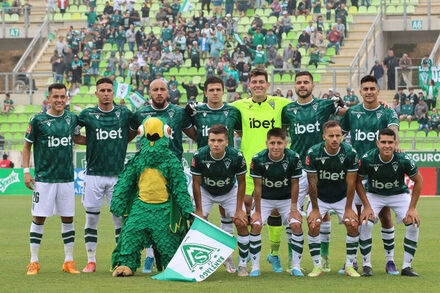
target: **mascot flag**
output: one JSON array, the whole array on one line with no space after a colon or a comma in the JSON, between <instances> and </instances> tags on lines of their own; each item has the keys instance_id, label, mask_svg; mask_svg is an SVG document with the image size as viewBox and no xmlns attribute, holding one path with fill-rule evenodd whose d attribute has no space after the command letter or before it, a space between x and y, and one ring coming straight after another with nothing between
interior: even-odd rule
<instances>
[{"instance_id":1,"label":"mascot flag","mask_svg":"<svg viewBox=\"0 0 440 293\"><path fill-rule=\"evenodd\" d=\"M184 281L199 282L204 280L214 273L233 252L236 246L236 240L233 236L199 217L195 216L195 219L189 231L183 240L180 246L165 270L165 271L152 277L154 279L169 281Z\"/></svg>"}]
</instances>

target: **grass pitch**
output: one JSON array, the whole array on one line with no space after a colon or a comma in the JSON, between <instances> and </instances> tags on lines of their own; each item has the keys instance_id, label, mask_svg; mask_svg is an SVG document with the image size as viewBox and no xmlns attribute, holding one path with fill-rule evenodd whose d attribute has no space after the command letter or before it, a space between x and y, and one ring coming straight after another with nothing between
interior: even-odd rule
<instances>
[{"instance_id":1,"label":"grass pitch","mask_svg":"<svg viewBox=\"0 0 440 293\"><path fill-rule=\"evenodd\" d=\"M303 292L400 292L412 291L421 292L438 292L440 283L439 279L440 255L439 251L440 237L437 224L440 207L440 198L421 198L417 208L421 219L421 227L418 248L413 265L414 269L422 276L415 278L387 275L384 270L385 260L380 231L380 225L376 225L373 231L373 239L372 262L375 275L371 278L351 278L336 274L345 261L345 228L337 223L337 216L332 216L332 230L330 252L332 271L318 278L293 278L287 272L273 273L270 265L265 259L269 250L267 228L263 228L261 262L262 275L257 278L240 278L233 274L227 274L223 266L205 281L200 283L168 282L153 280L139 270L133 278L112 278L110 271L110 258L114 245L114 227L107 207L102 210L98 230L97 273L73 275L62 272L64 256L59 216L50 218L46 220L40 253L41 272L36 276L26 276L30 256L29 247L29 231L31 220L31 196L1 196L0 201L0 211L2 222L0 226L0 262L2 271L0 275L0 292L162 292L268 292L272 291L283 292L299 290ZM80 271L88 263L84 244L83 231L85 220L85 213L78 196L76 203L76 216L75 220L76 236L74 257ZM403 240L405 231L403 225L396 226L395 253L396 265L400 271L403 258ZM308 274L313 267L306 240L304 246L302 266ZM287 246L284 233L280 252L283 269L287 266ZM218 209L215 206L210 220L219 226ZM237 249L234 254L235 261L238 256Z\"/></svg>"}]
</instances>

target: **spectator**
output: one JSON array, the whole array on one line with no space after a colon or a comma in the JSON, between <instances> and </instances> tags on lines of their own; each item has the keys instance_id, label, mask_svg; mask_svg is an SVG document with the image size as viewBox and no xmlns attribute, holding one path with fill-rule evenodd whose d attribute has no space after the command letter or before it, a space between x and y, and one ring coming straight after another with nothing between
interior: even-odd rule
<instances>
[{"instance_id":1,"label":"spectator","mask_svg":"<svg viewBox=\"0 0 440 293\"><path fill-rule=\"evenodd\" d=\"M387 78L388 90L395 90L396 85L395 84L395 69L398 65L398 61L394 54L393 50L388 50L388 55L384 58L383 63L384 68L387 72Z\"/></svg>"},{"instance_id":2,"label":"spectator","mask_svg":"<svg viewBox=\"0 0 440 293\"><path fill-rule=\"evenodd\" d=\"M288 99L294 101L296 100L294 96L293 91L290 89L289 89L286 94L286 99Z\"/></svg>"},{"instance_id":3,"label":"spectator","mask_svg":"<svg viewBox=\"0 0 440 293\"><path fill-rule=\"evenodd\" d=\"M288 0L287 11L288 14L292 16L293 15L295 15L296 8L297 4L297 0Z\"/></svg>"},{"instance_id":4,"label":"spectator","mask_svg":"<svg viewBox=\"0 0 440 293\"><path fill-rule=\"evenodd\" d=\"M331 99L335 96L333 88L329 88L328 95L328 99Z\"/></svg>"},{"instance_id":5,"label":"spectator","mask_svg":"<svg viewBox=\"0 0 440 293\"><path fill-rule=\"evenodd\" d=\"M124 47L126 40L126 34L123 28L123 26L119 26L118 30L115 35L116 45L117 43L117 49L119 52L123 52L124 51Z\"/></svg>"},{"instance_id":6,"label":"spectator","mask_svg":"<svg viewBox=\"0 0 440 293\"><path fill-rule=\"evenodd\" d=\"M227 80L226 81L225 86L227 90L226 102L229 104L235 95L238 84L236 80L230 73L229 76Z\"/></svg>"},{"instance_id":7,"label":"spectator","mask_svg":"<svg viewBox=\"0 0 440 293\"><path fill-rule=\"evenodd\" d=\"M417 121L418 121L419 125L418 131L424 130L426 135L427 136L428 136L429 128L429 124L428 126L429 120L429 119L426 111L422 111L422 112Z\"/></svg>"},{"instance_id":8,"label":"spectator","mask_svg":"<svg viewBox=\"0 0 440 293\"><path fill-rule=\"evenodd\" d=\"M19 0L13 0L11 6L11 8L9 10L9 14L16 14L20 16L21 12L21 1Z\"/></svg>"},{"instance_id":9,"label":"spectator","mask_svg":"<svg viewBox=\"0 0 440 293\"><path fill-rule=\"evenodd\" d=\"M264 36L261 32L261 28L254 24L249 30L248 32L253 36L252 49L256 49L258 45L264 46Z\"/></svg>"},{"instance_id":10,"label":"spectator","mask_svg":"<svg viewBox=\"0 0 440 293\"><path fill-rule=\"evenodd\" d=\"M421 86L422 90L424 90L426 94L424 99L425 99L426 102L428 107L428 110L430 110L436 107L436 102L438 95L438 88L435 84L435 81L431 79L430 78L427 85L423 85Z\"/></svg>"},{"instance_id":11,"label":"spectator","mask_svg":"<svg viewBox=\"0 0 440 293\"><path fill-rule=\"evenodd\" d=\"M209 42L211 47L210 50L210 57L212 57L215 65L219 62L220 57L220 53L223 49L223 47L222 43L219 42L217 37L214 37L212 43L210 40Z\"/></svg>"},{"instance_id":12,"label":"spectator","mask_svg":"<svg viewBox=\"0 0 440 293\"><path fill-rule=\"evenodd\" d=\"M139 12L135 9L131 9L129 14L130 22L130 23L136 25L134 26L139 26L140 24L141 18Z\"/></svg>"},{"instance_id":13,"label":"spectator","mask_svg":"<svg viewBox=\"0 0 440 293\"><path fill-rule=\"evenodd\" d=\"M282 77L283 71L283 60L280 54L278 53L276 53L276 57L273 63L274 67L275 74L276 73L278 72Z\"/></svg>"},{"instance_id":14,"label":"spectator","mask_svg":"<svg viewBox=\"0 0 440 293\"><path fill-rule=\"evenodd\" d=\"M344 27L347 27L346 21L348 14L348 12L345 7L345 3L341 1L337 7L335 9L335 20L337 23L337 19L340 18Z\"/></svg>"},{"instance_id":15,"label":"spectator","mask_svg":"<svg viewBox=\"0 0 440 293\"><path fill-rule=\"evenodd\" d=\"M324 34L325 33L324 29L325 31L325 25L323 19L324 18L320 15L319 15L317 20L316 23L316 27L317 31L321 34Z\"/></svg>"},{"instance_id":16,"label":"spectator","mask_svg":"<svg viewBox=\"0 0 440 293\"><path fill-rule=\"evenodd\" d=\"M3 154L3 159L4 160L0 161L0 168L14 168L14 164L10 159L9 161L8 156L7 154ZM4 145L4 142L3 143Z\"/></svg>"},{"instance_id":17,"label":"spectator","mask_svg":"<svg viewBox=\"0 0 440 293\"><path fill-rule=\"evenodd\" d=\"M183 79L182 86L186 91L188 103L192 102L196 102L196 100L198 95L198 91L197 86L195 86L192 80L190 80L188 85L185 84L186 79Z\"/></svg>"},{"instance_id":18,"label":"spectator","mask_svg":"<svg viewBox=\"0 0 440 293\"><path fill-rule=\"evenodd\" d=\"M270 65L274 65L275 60L277 56L277 51L275 51L273 46L268 46L267 49L266 56L267 62L265 63L269 66Z\"/></svg>"},{"instance_id":19,"label":"spectator","mask_svg":"<svg viewBox=\"0 0 440 293\"><path fill-rule=\"evenodd\" d=\"M281 12L282 12L282 7L278 0L274 0L270 6L271 10L272 8L272 13L271 11L270 16L276 16L277 18L279 17Z\"/></svg>"},{"instance_id":20,"label":"spectator","mask_svg":"<svg viewBox=\"0 0 440 293\"><path fill-rule=\"evenodd\" d=\"M236 92L233 99L233 102L237 101L242 99L240 94L237 92Z\"/></svg>"},{"instance_id":21,"label":"spectator","mask_svg":"<svg viewBox=\"0 0 440 293\"><path fill-rule=\"evenodd\" d=\"M399 121L407 120L409 124L410 123L414 114L414 107L410 104L410 100L407 98L406 100L405 98L405 102L400 108L400 112Z\"/></svg>"},{"instance_id":22,"label":"spectator","mask_svg":"<svg viewBox=\"0 0 440 293\"><path fill-rule=\"evenodd\" d=\"M264 70L267 59L266 61L266 55L263 50L262 47L262 45L258 45L257 48L257 50L249 49L253 54L254 52L254 64L256 68L260 68Z\"/></svg>"},{"instance_id":23,"label":"spectator","mask_svg":"<svg viewBox=\"0 0 440 293\"><path fill-rule=\"evenodd\" d=\"M405 101L407 97L405 93L403 92L403 88L399 87L401 88L398 88L398 92L395 94L394 99L397 100L400 105L406 104L405 103Z\"/></svg>"},{"instance_id":24,"label":"spectator","mask_svg":"<svg viewBox=\"0 0 440 293\"><path fill-rule=\"evenodd\" d=\"M346 32L346 28L344 24L342 22L341 18L338 18L337 21L336 26L337 30L341 33L341 37L340 46L342 46L344 38L345 38Z\"/></svg>"},{"instance_id":25,"label":"spectator","mask_svg":"<svg viewBox=\"0 0 440 293\"><path fill-rule=\"evenodd\" d=\"M313 25L313 21L309 21L309 23L307 27L306 28L306 32L310 35L312 35L315 30L315 27Z\"/></svg>"},{"instance_id":26,"label":"spectator","mask_svg":"<svg viewBox=\"0 0 440 293\"><path fill-rule=\"evenodd\" d=\"M428 111L428 106L426 104L424 99L420 99L419 103L415 106L414 111L414 115L416 119L420 118L420 117L424 111L426 114Z\"/></svg>"},{"instance_id":27,"label":"spectator","mask_svg":"<svg viewBox=\"0 0 440 293\"><path fill-rule=\"evenodd\" d=\"M47 112L48 109L50 109L50 105L47 99L48 98L45 98L42 103L41 111L43 112Z\"/></svg>"},{"instance_id":28,"label":"spectator","mask_svg":"<svg viewBox=\"0 0 440 293\"><path fill-rule=\"evenodd\" d=\"M317 30L315 30L311 33L310 42L313 47L313 45L317 47L319 46L317 45L321 43L320 42L319 37L322 36Z\"/></svg>"},{"instance_id":29,"label":"spectator","mask_svg":"<svg viewBox=\"0 0 440 293\"><path fill-rule=\"evenodd\" d=\"M251 24L251 27L255 27L256 29L256 27L260 28L260 31L263 27L263 22L259 15L257 14L255 14L254 17L254 19Z\"/></svg>"},{"instance_id":30,"label":"spectator","mask_svg":"<svg viewBox=\"0 0 440 293\"><path fill-rule=\"evenodd\" d=\"M299 50L298 51L298 46L295 46L293 53L293 55L291 60L293 67L294 68L296 69L295 72L299 72L299 69L297 68L301 68L301 62L302 56Z\"/></svg>"},{"instance_id":31,"label":"spectator","mask_svg":"<svg viewBox=\"0 0 440 293\"><path fill-rule=\"evenodd\" d=\"M401 107L398 101L399 100L395 100L393 99L392 109L396 112L397 116L400 117L401 113Z\"/></svg>"},{"instance_id":32,"label":"spectator","mask_svg":"<svg viewBox=\"0 0 440 293\"><path fill-rule=\"evenodd\" d=\"M337 7L334 6L336 6L335 2L337 1L334 0L327 0L326 3L326 20L329 21L331 17L331 10Z\"/></svg>"},{"instance_id":33,"label":"spectator","mask_svg":"<svg viewBox=\"0 0 440 293\"><path fill-rule=\"evenodd\" d=\"M113 8L115 12L117 11L121 12L122 10L121 5L122 7L125 3L125 0L115 0L113 1L114 5Z\"/></svg>"},{"instance_id":34,"label":"spectator","mask_svg":"<svg viewBox=\"0 0 440 293\"><path fill-rule=\"evenodd\" d=\"M11 94L7 93L5 95L5 100L3 102L2 113L8 113L14 110L14 103L12 99L11 100L10 95Z\"/></svg>"},{"instance_id":35,"label":"spectator","mask_svg":"<svg viewBox=\"0 0 440 293\"><path fill-rule=\"evenodd\" d=\"M111 17L109 16L113 15L113 6L110 5L109 1L106 1L103 12L104 16Z\"/></svg>"},{"instance_id":36,"label":"spectator","mask_svg":"<svg viewBox=\"0 0 440 293\"><path fill-rule=\"evenodd\" d=\"M313 17L313 21L316 21L321 14L321 0L313 0L312 3L312 9Z\"/></svg>"},{"instance_id":37,"label":"spectator","mask_svg":"<svg viewBox=\"0 0 440 293\"><path fill-rule=\"evenodd\" d=\"M298 42L297 46L301 47L305 47L306 52L307 51L310 45L310 35L307 33L305 27L304 29L303 27L302 32L298 38Z\"/></svg>"},{"instance_id":38,"label":"spectator","mask_svg":"<svg viewBox=\"0 0 440 293\"><path fill-rule=\"evenodd\" d=\"M312 45L311 47L310 54L310 58L308 66L309 65L315 65L315 69L316 68L318 67L318 63L320 60L320 55L319 51L316 46Z\"/></svg>"},{"instance_id":39,"label":"spectator","mask_svg":"<svg viewBox=\"0 0 440 293\"><path fill-rule=\"evenodd\" d=\"M429 67L430 68L433 64L433 62L431 58L429 58L429 54L427 52L421 62L421 66L425 67Z\"/></svg>"},{"instance_id":40,"label":"spectator","mask_svg":"<svg viewBox=\"0 0 440 293\"><path fill-rule=\"evenodd\" d=\"M362 0L361 3L362 6L367 6L368 9L371 4L371 0Z\"/></svg>"},{"instance_id":41,"label":"spectator","mask_svg":"<svg viewBox=\"0 0 440 293\"><path fill-rule=\"evenodd\" d=\"M63 58L62 56L58 56L58 57L52 64L52 72L54 73L55 77L54 79L56 83L63 83L64 74L66 69L66 66L63 60Z\"/></svg>"},{"instance_id":42,"label":"spectator","mask_svg":"<svg viewBox=\"0 0 440 293\"><path fill-rule=\"evenodd\" d=\"M292 25L290 16L283 12L283 17L282 17L280 22L282 27L283 32L287 34L292 29Z\"/></svg>"},{"instance_id":43,"label":"spectator","mask_svg":"<svg viewBox=\"0 0 440 293\"><path fill-rule=\"evenodd\" d=\"M275 47L278 43L278 40L276 35L274 34L273 29L269 29L265 37L265 45L267 46L271 46Z\"/></svg>"},{"instance_id":44,"label":"spectator","mask_svg":"<svg viewBox=\"0 0 440 293\"><path fill-rule=\"evenodd\" d=\"M301 2L299 2L297 7L296 16L303 15L308 16L310 12L310 10L309 3L305 0L301 0Z\"/></svg>"},{"instance_id":45,"label":"spectator","mask_svg":"<svg viewBox=\"0 0 440 293\"><path fill-rule=\"evenodd\" d=\"M354 93L354 92L351 88L347 88L347 95L344 96L343 99L344 102L347 107L351 107L358 104L359 103L359 99L358 98Z\"/></svg>"},{"instance_id":46,"label":"spectator","mask_svg":"<svg viewBox=\"0 0 440 293\"><path fill-rule=\"evenodd\" d=\"M266 1L264 0L255 0L255 9L258 9L263 8L263 10L266 6Z\"/></svg>"},{"instance_id":47,"label":"spectator","mask_svg":"<svg viewBox=\"0 0 440 293\"><path fill-rule=\"evenodd\" d=\"M239 70L239 79L241 86L242 84L243 92L246 93L248 92L248 81L249 73L251 69L248 63L243 63L243 67L240 69ZM238 65L237 66L238 68Z\"/></svg>"},{"instance_id":48,"label":"spectator","mask_svg":"<svg viewBox=\"0 0 440 293\"><path fill-rule=\"evenodd\" d=\"M178 50L183 54L185 53L186 47L186 41L187 41L185 36L184 36L182 31L178 31L177 34L177 35L174 40L174 47Z\"/></svg>"},{"instance_id":49,"label":"spectator","mask_svg":"<svg viewBox=\"0 0 440 293\"><path fill-rule=\"evenodd\" d=\"M436 108L433 108L433 112L429 117L430 124L430 128L431 130L435 130L438 133L440 130L440 116Z\"/></svg>"},{"instance_id":50,"label":"spectator","mask_svg":"<svg viewBox=\"0 0 440 293\"><path fill-rule=\"evenodd\" d=\"M418 96L415 92L414 94L414 88L410 88L409 91L408 97L410 100L410 102L413 106L414 107L418 104L419 100Z\"/></svg>"},{"instance_id":51,"label":"spectator","mask_svg":"<svg viewBox=\"0 0 440 293\"><path fill-rule=\"evenodd\" d=\"M75 88L73 89L78 88L81 86L82 80L82 74L83 62L80 60L79 59L78 55L74 55L73 61L72 64L72 69L73 73L72 80L72 86Z\"/></svg>"},{"instance_id":52,"label":"spectator","mask_svg":"<svg viewBox=\"0 0 440 293\"><path fill-rule=\"evenodd\" d=\"M193 41L192 46L190 44L189 48L189 52L191 61L191 67L197 67L198 70L200 67L200 58L201 52L199 48L198 47L197 41Z\"/></svg>"},{"instance_id":53,"label":"spectator","mask_svg":"<svg viewBox=\"0 0 440 293\"><path fill-rule=\"evenodd\" d=\"M282 94L281 88L277 88L275 92L275 96L280 97L284 97Z\"/></svg>"},{"instance_id":54,"label":"spectator","mask_svg":"<svg viewBox=\"0 0 440 293\"><path fill-rule=\"evenodd\" d=\"M152 1L145 0L141 9L141 11L142 15L140 24L143 28L146 25L148 28L150 25L150 16L149 18L150 12L150 8L152 4Z\"/></svg>"},{"instance_id":55,"label":"spectator","mask_svg":"<svg viewBox=\"0 0 440 293\"><path fill-rule=\"evenodd\" d=\"M98 77L99 73L99 68L101 59L101 55L98 53L97 49L94 48L92 51L91 58L90 74L95 77L95 80Z\"/></svg>"},{"instance_id":56,"label":"spectator","mask_svg":"<svg viewBox=\"0 0 440 293\"><path fill-rule=\"evenodd\" d=\"M172 85L171 83L171 87L169 91L170 101L170 103L175 105L179 105L179 102L181 98L181 93L177 87L175 83L173 83Z\"/></svg>"},{"instance_id":57,"label":"spectator","mask_svg":"<svg viewBox=\"0 0 440 293\"><path fill-rule=\"evenodd\" d=\"M120 26L122 22L122 18L119 10L115 10L113 14L112 12L110 19L110 23L111 27L112 27L116 30Z\"/></svg>"},{"instance_id":58,"label":"spectator","mask_svg":"<svg viewBox=\"0 0 440 293\"><path fill-rule=\"evenodd\" d=\"M82 75L83 80L81 85L90 86L91 82L91 76L92 74L89 65L89 63L85 63L83 64Z\"/></svg>"},{"instance_id":59,"label":"spectator","mask_svg":"<svg viewBox=\"0 0 440 293\"><path fill-rule=\"evenodd\" d=\"M329 42L327 46L327 48L329 48L333 46L335 46L335 50L336 54L339 54L340 43L341 37L342 39L342 34L337 30L336 25L334 25L332 30L329 34L327 38L327 39Z\"/></svg>"},{"instance_id":60,"label":"spectator","mask_svg":"<svg viewBox=\"0 0 440 293\"><path fill-rule=\"evenodd\" d=\"M234 6L236 1L234 0L225 0L225 12L226 16L228 15L232 16L233 14Z\"/></svg>"},{"instance_id":61,"label":"spectator","mask_svg":"<svg viewBox=\"0 0 440 293\"><path fill-rule=\"evenodd\" d=\"M87 17L87 27L90 28L95 24L98 19L96 12L94 7L90 7L88 12L85 13L85 14Z\"/></svg>"},{"instance_id":62,"label":"spectator","mask_svg":"<svg viewBox=\"0 0 440 293\"><path fill-rule=\"evenodd\" d=\"M57 1L58 3L58 8L60 9L60 13L63 14L67 11L66 10L69 6L69 1L67 0L59 0ZM49 5L52 0L48 0L48 5Z\"/></svg>"},{"instance_id":63,"label":"spectator","mask_svg":"<svg viewBox=\"0 0 440 293\"><path fill-rule=\"evenodd\" d=\"M293 59L293 54L292 43L289 43L287 47L283 51L283 56L282 61L283 59L283 70L285 71L289 71L290 76L292 76L292 71L293 67L291 61L292 57Z\"/></svg>"},{"instance_id":64,"label":"spectator","mask_svg":"<svg viewBox=\"0 0 440 293\"><path fill-rule=\"evenodd\" d=\"M129 27L129 29L125 31L125 37L128 44L129 50L134 53L134 48L136 40L136 36L135 29L133 24L130 24Z\"/></svg>"},{"instance_id":65,"label":"spectator","mask_svg":"<svg viewBox=\"0 0 440 293\"><path fill-rule=\"evenodd\" d=\"M213 14L214 16L221 17L222 15L222 8L223 0L211 0L212 4L212 8Z\"/></svg>"},{"instance_id":66,"label":"spectator","mask_svg":"<svg viewBox=\"0 0 440 293\"><path fill-rule=\"evenodd\" d=\"M380 90L381 89L382 79L383 81L384 70L383 65L378 61L380 60L375 60L375 64L370 71L370 73L369 74L374 76L377 80L378 89Z\"/></svg>"},{"instance_id":67,"label":"spectator","mask_svg":"<svg viewBox=\"0 0 440 293\"><path fill-rule=\"evenodd\" d=\"M203 12L205 9L205 5L206 7L206 9L209 14L210 12L210 8L211 0L202 0L201 9Z\"/></svg>"},{"instance_id":68,"label":"spectator","mask_svg":"<svg viewBox=\"0 0 440 293\"><path fill-rule=\"evenodd\" d=\"M408 57L408 54L405 53L399 62L399 66L402 68L401 72L402 78L405 83L407 88L409 89L411 86L412 76L412 72L410 68L408 67L412 66L412 62L411 58Z\"/></svg>"},{"instance_id":69,"label":"spectator","mask_svg":"<svg viewBox=\"0 0 440 293\"><path fill-rule=\"evenodd\" d=\"M59 40L56 42L55 47L56 52L57 50L57 55L62 55L66 53L67 51L67 42L65 41L63 36L59 36Z\"/></svg>"},{"instance_id":70,"label":"spectator","mask_svg":"<svg viewBox=\"0 0 440 293\"><path fill-rule=\"evenodd\" d=\"M211 76L215 76L216 64L215 66L213 57L209 57L208 62L206 62L205 66L206 74L206 78L210 77Z\"/></svg>"}]
</instances>

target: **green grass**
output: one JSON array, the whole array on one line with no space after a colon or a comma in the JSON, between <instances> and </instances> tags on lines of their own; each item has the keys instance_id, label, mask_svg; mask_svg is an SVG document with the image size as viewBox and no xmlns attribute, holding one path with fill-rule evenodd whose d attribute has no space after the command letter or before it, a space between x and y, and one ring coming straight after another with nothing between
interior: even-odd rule
<instances>
[{"instance_id":1,"label":"green grass","mask_svg":"<svg viewBox=\"0 0 440 293\"><path fill-rule=\"evenodd\" d=\"M113 224L107 207L103 209L98 229L99 235L97 261L98 265L96 273L90 274L71 275L63 273L61 269L64 257L59 216L51 218L46 221L40 254L41 273L36 276L26 276L26 267L29 261L29 230L31 219L30 211L31 203L31 196L1 196L0 201L0 214L3 222L0 228L0 262L2 269L0 276L0 292L134 292L139 291L160 292L197 292L268 292L273 289L279 292L299 290L303 292L318 292L323 289L327 292L395 292L401 291L434 292L438 290L440 261L439 252L440 234L437 227L440 198L421 198L418 209L422 221L418 247L413 266L422 277L414 278L386 275L384 271L385 260L379 225L375 225L373 237L373 253L372 262L375 275L371 278L360 278L352 279L337 274L337 270L341 267L345 260L345 228L341 225L337 225L337 216L332 217L333 222L330 251L332 271L319 278L293 278L287 273L273 273L265 258L269 250L267 232L267 228L263 229L263 244L261 262L262 275L257 278L242 278L226 273L223 266L207 280L200 283L168 282L152 280L138 270L137 274L130 278L112 278L110 271L110 256L114 246ZM83 232L85 213L78 196L77 203L75 259L78 263L78 270L86 266L87 258L84 246ZM402 263L404 228L402 224L396 228L396 241L395 259L399 270ZM313 267L306 243L305 245L302 266L308 273ZM287 260L287 251L284 234L281 249L282 264L284 268ZM219 224L218 208L213 208L212 222ZM236 260L237 251L234 255Z\"/></svg>"}]
</instances>

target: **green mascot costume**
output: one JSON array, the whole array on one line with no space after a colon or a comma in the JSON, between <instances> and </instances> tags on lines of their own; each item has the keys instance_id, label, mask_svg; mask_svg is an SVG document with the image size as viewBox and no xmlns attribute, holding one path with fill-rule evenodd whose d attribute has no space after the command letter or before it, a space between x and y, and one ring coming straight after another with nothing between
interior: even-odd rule
<instances>
[{"instance_id":1,"label":"green mascot costume","mask_svg":"<svg viewBox=\"0 0 440 293\"><path fill-rule=\"evenodd\" d=\"M187 230L193 209L191 199L188 193L186 179L180 162L168 147L169 139L172 135L171 128L158 118L147 118L139 128L139 135L141 136L140 149L129 161L120 175L114 189L110 211L116 216L122 216L126 215L117 246L112 256L113 276L132 276L140 264L141 251L146 247L153 246L155 253L157 267L159 271L165 268L177 250L183 237Z\"/></svg>"}]
</instances>

